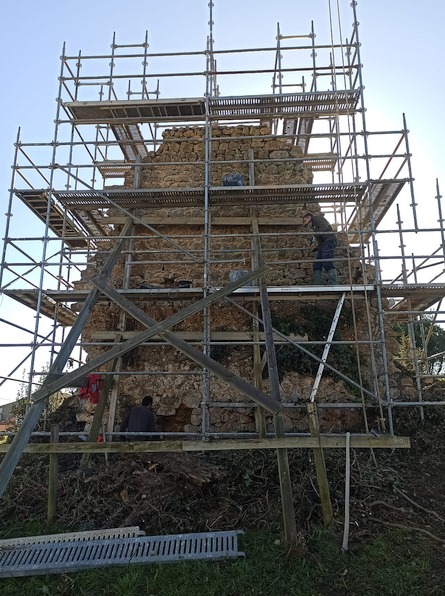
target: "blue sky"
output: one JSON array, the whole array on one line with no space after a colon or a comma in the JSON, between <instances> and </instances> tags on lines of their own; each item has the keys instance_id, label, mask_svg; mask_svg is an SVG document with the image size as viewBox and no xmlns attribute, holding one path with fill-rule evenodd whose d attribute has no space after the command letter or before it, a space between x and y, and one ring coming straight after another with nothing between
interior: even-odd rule
<instances>
[{"instance_id":1,"label":"blue sky","mask_svg":"<svg viewBox=\"0 0 445 596\"><path fill-rule=\"evenodd\" d=\"M62 44L66 41L67 53L74 55L81 49L84 54L107 53L115 30L118 43L141 43L148 28L151 51L175 51L204 49L208 30L208 0L171 0L164 2L149 0L128 0L124 3L113 0L78 0L75 4L53 0L27 1L19 3L5 3L0 28L0 78L3 90L0 99L0 201L4 203L10 180L10 167L13 161L13 148L18 126L22 127L22 140L47 142L52 138ZM401 127L401 113L405 112L412 137L410 141L414 167L421 162L423 167L414 173L423 180L423 170L428 169L428 175L440 177L445 154L445 115L439 107L444 91L445 84L442 72L442 60L445 55L445 38L443 31L445 4L440 0L428 0L424 3L408 2L401 0L359 0L357 4L366 102L369 117L378 119L384 128ZM280 22L283 34L297 34L309 32L311 18L320 39L329 33L329 0L277 0L273 2L261 0L214 0L214 27L215 49L275 45L276 23ZM350 0L331 0L335 27L337 2L343 14L342 25L344 37L350 36L352 17ZM425 183L425 190L434 192L434 180Z\"/></svg>"},{"instance_id":2,"label":"blue sky","mask_svg":"<svg viewBox=\"0 0 445 596\"><path fill-rule=\"evenodd\" d=\"M61 50L65 41L67 54L76 55L80 49L85 55L109 53L114 31L119 43L141 43L148 28L150 47L152 52L204 50L208 33L208 0L170 0L162 2L151 0L78 0L74 3L58 0L25 1L4 3L0 25L0 175L1 229L3 233L17 129L21 126L23 142L50 142L53 134ZM403 111L407 118L417 199L426 205L421 214L427 224L435 204L435 177L439 178L443 195L445 190L445 116L442 104L445 90L442 61L445 56L445 37L443 30L445 7L443 0L428 0L422 3L399 0L358 0L357 5L368 127L375 129L401 129ZM274 46L277 21L284 35L309 33L311 20L315 22L318 41L329 39L329 5L333 10L334 28L338 29L336 13L338 5L342 14L342 33L345 38L351 34L352 12L349 0L214 0L214 31L215 49ZM3 396L0 389L0 404L11 396ZM0 297L0 318L2 314L2 302Z\"/></svg>"},{"instance_id":3,"label":"blue sky","mask_svg":"<svg viewBox=\"0 0 445 596\"><path fill-rule=\"evenodd\" d=\"M0 193L8 187L15 139L18 126L22 127L23 138L29 141L50 141L53 129L61 49L64 40L69 54L75 54L80 50L86 54L108 53L114 30L119 43L142 42L147 28L149 32L150 48L154 51L203 50L208 32L208 0L171 0L164 2L149 0L77 0L75 4L58 0L25 1L4 3L0 28L0 78L3 90L0 100L1 135L0 140ZM403 0L359 0L357 7L368 112L383 110L388 121L399 127L401 113L406 112L410 131L421 144L423 154L431 144L439 155L436 170L444 161L443 137L445 130L445 117L439 108L445 85L441 69L445 48L443 29L445 5L441 0L432 0L422 3ZM313 18L319 37L329 29L329 0L277 0L273 2L261 0L214 0L214 36L216 49L274 45L277 21L286 35L308 32ZM343 35L350 36L352 13L349 0L337 0L344 15L342 21ZM337 1L331 0L332 10L336 11Z\"/></svg>"},{"instance_id":4,"label":"blue sky","mask_svg":"<svg viewBox=\"0 0 445 596\"><path fill-rule=\"evenodd\" d=\"M52 139L61 51L65 41L68 54L75 55L80 49L84 54L109 53L114 30L119 43L141 43L148 28L151 51L204 50L208 29L208 0L171 0L164 2L149 0L128 0L124 3L113 0L78 0L75 4L54 0L26 1L19 3L6 3L2 10L0 29L0 76L2 91L0 98L0 201L4 204L7 199L15 141L18 127L22 128L22 140L30 142L48 142ZM440 0L428 0L422 4L403 0L359 0L357 5L367 112L371 125L385 129L402 128L402 112L406 112L415 177L422 193L435 194L435 177L441 178L445 154L445 114L440 107L445 85L442 69L442 60L445 55L445 38L443 31L445 4ZM352 11L349 0L277 0L273 2L262 0L214 0L214 29L215 49L271 46L275 45L276 25L279 21L283 35L309 33L312 19L319 39L329 39L329 6L331 6L335 30L337 4L342 12L342 35L347 38L351 33Z\"/></svg>"}]
</instances>

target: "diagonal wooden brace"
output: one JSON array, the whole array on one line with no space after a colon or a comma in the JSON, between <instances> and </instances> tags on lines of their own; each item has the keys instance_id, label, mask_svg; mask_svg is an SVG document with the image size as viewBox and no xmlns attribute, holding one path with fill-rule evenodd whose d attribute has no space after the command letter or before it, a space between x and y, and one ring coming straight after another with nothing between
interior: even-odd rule
<instances>
[{"instance_id":1,"label":"diagonal wooden brace","mask_svg":"<svg viewBox=\"0 0 445 596\"><path fill-rule=\"evenodd\" d=\"M231 385L261 406L270 412L274 414L282 410L282 405L277 401L273 399L208 356L204 354L180 338L172 332L167 330L164 325L164 330L157 331L156 334L162 337L169 343L185 354L194 361L208 370L216 376ZM94 278L92 283L131 316L146 326L151 328L151 330L159 328L160 324L146 314L125 297L120 295L117 291L99 278ZM216 295L211 293L204 301L203 308ZM174 317L169 317L164 323L172 319ZM168 327L173 326L170 323Z\"/></svg>"}]
</instances>

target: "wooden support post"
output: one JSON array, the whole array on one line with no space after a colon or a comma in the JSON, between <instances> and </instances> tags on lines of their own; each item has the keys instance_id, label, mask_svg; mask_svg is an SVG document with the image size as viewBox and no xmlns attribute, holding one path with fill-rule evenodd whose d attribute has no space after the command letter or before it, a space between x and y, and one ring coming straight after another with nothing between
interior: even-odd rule
<instances>
[{"instance_id":1,"label":"wooden support post","mask_svg":"<svg viewBox=\"0 0 445 596\"><path fill-rule=\"evenodd\" d=\"M87 439L88 442L96 442L98 437L99 431L103 423L104 414L107 402L107 398L110 391L113 380L113 375L106 375L103 386L101 390L99 403L96 406L91 427ZM80 470L84 470L88 463L90 456L88 453L83 453L80 464ZM116 357L108 366L108 371L111 372L113 371L118 359Z\"/></svg>"},{"instance_id":2,"label":"wooden support post","mask_svg":"<svg viewBox=\"0 0 445 596\"><path fill-rule=\"evenodd\" d=\"M285 540L289 554L297 549L297 532L291 480L287 449L277 449L277 463L280 485ZM278 404L281 400L279 376L273 334L271 314L266 282L262 276L258 280L264 328L265 340L267 354L268 370L272 397ZM252 221L253 233L253 243L255 255L255 264L263 265L263 260L258 226L255 217ZM274 425L276 438L283 438L285 434L282 414L279 410L274 416Z\"/></svg>"},{"instance_id":3,"label":"wooden support post","mask_svg":"<svg viewBox=\"0 0 445 596\"><path fill-rule=\"evenodd\" d=\"M108 432L113 432L114 430L120 383L120 376L116 374L111 385L111 390L109 402L109 406L107 428ZM130 238L128 245L128 252L125 258L124 274L123 285L124 289L129 288L131 273L131 266L134 243L134 239ZM117 329L122 332L126 329L127 314L125 311L121 311L119 317L118 326ZM120 371L122 367L122 356L119 356L113 369L115 371ZM114 339L114 343L119 344L122 340L122 333L118 333ZM139 170L139 176L141 167L140 165L135 168ZM139 183L135 176L134 184ZM133 232L134 225L130 231ZM109 441L113 440L112 435Z\"/></svg>"},{"instance_id":4,"label":"wooden support post","mask_svg":"<svg viewBox=\"0 0 445 596\"><path fill-rule=\"evenodd\" d=\"M313 450L318 484L319 488L323 517L325 525L331 525L333 518L333 514L328 481L323 451L321 445ZM309 418L309 427L312 436L320 439L320 431L317 407L314 402L307 403L307 407Z\"/></svg>"},{"instance_id":5,"label":"wooden support post","mask_svg":"<svg viewBox=\"0 0 445 596\"><path fill-rule=\"evenodd\" d=\"M258 323L256 319L253 320L253 337L254 343L253 350L254 372L254 386L261 391L263 390L262 373L262 361L259 340L259 334ZM255 424L258 435L261 438L265 438L267 434L265 412L264 408L257 406L255 409ZM255 315L258 316L258 305L254 302L252 306Z\"/></svg>"},{"instance_id":6,"label":"wooden support post","mask_svg":"<svg viewBox=\"0 0 445 596\"><path fill-rule=\"evenodd\" d=\"M254 344L253 348L254 368L254 383L257 388L261 390L263 385L262 380L262 370L261 353L259 341L259 326L258 322L255 318L253 321L253 334ZM258 268L262 256L258 252L258 242L257 240L259 233L258 221L256 215L257 207L251 207L252 221L252 231L254 235L252 239L252 246L253 252L252 261L253 269ZM259 437L264 438L267 436L267 432L265 414L265 409L258 406L255 410L255 424ZM249 179L252 186L254 181L253 161L249 164L250 170ZM258 304L252 301L252 307L254 315L258 316Z\"/></svg>"},{"instance_id":7,"label":"wooden support post","mask_svg":"<svg viewBox=\"0 0 445 596\"><path fill-rule=\"evenodd\" d=\"M259 341L259 323L256 317L253 320L253 337L254 343L253 350L254 372L254 383L257 388L262 391L263 384L262 379L262 370L261 353ZM250 213L252 217L251 225L253 236L251 241L252 249L252 268L257 269L262 261L261 246L259 240L259 229L257 213L259 211L255 205L250 207ZM264 408L258 406L255 410L255 425L259 438L265 438L267 435L267 430L265 412ZM253 149L249 149L249 185L254 187L255 183L254 154ZM257 302L253 301L252 306L253 313L257 318L259 308Z\"/></svg>"},{"instance_id":8,"label":"wooden support post","mask_svg":"<svg viewBox=\"0 0 445 596\"><path fill-rule=\"evenodd\" d=\"M262 391L263 384L262 381L262 361L259 342L259 333L257 329L254 329L254 380L255 386ZM255 416L256 428L259 437L264 438L267 436L265 409L259 406L255 410ZM257 311L256 304L255 307Z\"/></svg>"},{"instance_id":9,"label":"wooden support post","mask_svg":"<svg viewBox=\"0 0 445 596\"><path fill-rule=\"evenodd\" d=\"M48 489L47 524L54 524L57 510L57 496L58 474L58 454L52 452L49 457L49 466ZM51 426L51 443L57 443L59 438L59 425L56 424Z\"/></svg>"},{"instance_id":10,"label":"wooden support post","mask_svg":"<svg viewBox=\"0 0 445 596\"><path fill-rule=\"evenodd\" d=\"M287 449L278 449L276 450L282 505L283 521L285 540L289 554L298 547L297 540L297 531L291 479ZM281 412L274 416L275 437L284 437L284 427Z\"/></svg>"},{"instance_id":11,"label":"wooden support post","mask_svg":"<svg viewBox=\"0 0 445 596\"><path fill-rule=\"evenodd\" d=\"M111 384L111 388L109 402L109 407L107 424L106 426L107 432L111 433L114 432L116 415L118 398L119 394L120 384L120 375L113 375L113 379ZM116 363L115 372L122 370L122 356L119 356ZM121 334L116 337L120 338L113 342L117 344L120 342ZM110 436L110 442L113 441L113 436Z\"/></svg>"}]
</instances>

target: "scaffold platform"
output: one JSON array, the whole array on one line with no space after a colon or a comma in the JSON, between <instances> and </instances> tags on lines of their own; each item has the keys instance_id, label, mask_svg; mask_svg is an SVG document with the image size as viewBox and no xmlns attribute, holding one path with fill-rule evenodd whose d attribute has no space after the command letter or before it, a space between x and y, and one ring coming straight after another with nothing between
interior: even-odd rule
<instances>
[{"instance_id":1,"label":"scaffold platform","mask_svg":"<svg viewBox=\"0 0 445 596\"><path fill-rule=\"evenodd\" d=\"M205 207L205 188L122 189L51 191L50 228L58 237L63 237L71 248L85 248L91 240L109 235L113 228L108 221L108 209L113 207L127 210L134 209L181 207ZM275 204L341 203L353 207L360 204L359 210L347 229L354 234L349 240L350 244L366 242L370 235L370 229L365 226L370 220L366 197L368 186L364 183L334 183L309 185L263 186L210 187L208 191L209 206L231 206ZM392 204L407 180L372 180L371 191L375 216L378 223ZM24 189L15 191L16 195L37 214L41 220L45 221L49 195L46 190ZM361 232L355 231L360 222ZM72 222L71 226L67 227L67 222Z\"/></svg>"},{"instance_id":2,"label":"scaffold platform","mask_svg":"<svg viewBox=\"0 0 445 596\"><path fill-rule=\"evenodd\" d=\"M382 286L382 296L386 298L400 299L388 310L389 314L397 314L399 319L406 319L411 312L419 313L427 310L441 299L445 297L445 284L441 283L431 283L423 284L420 283L416 284L391 284Z\"/></svg>"},{"instance_id":3,"label":"scaffold platform","mask_svg":"<svg viewBox=\"0 0 445 596\"><path fill-rule=\"evenodd\" d=\"M406 312L423 312L445 296L445 284L420 284L394 285L381 285L382 296L386 298L399 298L399 300L385 311L403 318ZM375 294L376 288L373 284L339 285L332 286L268 286L267 291L269 300L274 301L286 300L291 301L337 299L343 294L359 299L371 294ZM60 325L71 326L77 317L77 310L73 310L69 305L75 303L82 303L89 294L89 290L46 290L42 292L40 310L46 316L56 320ZM194 300L203 298L205 294L203 287L173 288L154 287L150 288L120 289L115 291L129 300ZM28 307L37 310L39 295L39 289L4 289L3 294ZM235 299L259 300L259 288L255 286L246 286L235 290L231 296ZM98 300L108 302L109 298L103 295ZM210 288L210 292L220 288Z\"/></svg>"},{"instance_id":4,"label":"scaffold platform","mask_svg":"<svg viewBox=\"0 0 445 596\"><path fill-rule=\"evenodd\" d=\"M360 89L347 90L293 93L276 95L272 94L236 97L217 97L208 99L208 114L212 120L255 119L273 118L316 117L335 115L348 115L355 111L360 95ZM64 102L64 106L73 121L77 124L125 123L132 120L137 123L150 122L175 122L204 121L207 112L205 98L173 98L164 99L84 101Z\"/></svg>"},{"instance_id":5,"label":"scaffold platform","mask_svg":"<svg viewBox=\"0 0 445 596\"><path fill-rule=\"evenodd\" d=\"M346 292L358 299L376 290L373 285L359 285L313 286L297 286L275 287L271 286L266 289L270 301L291 301L333 299L338 299ZM89 290L46 290L41 294L40 309L42 314L57 321L60 325L71 326L77 317L78 308L72 309L70 305L74 303L81 303L89 296ZM119 294L130 300L195 300L203 298L205 294L203 287L179 288L156 288L116 290ZM36 311L39 298L39 289L5 289L3 294ZM234 300L260 300L259 288L254 286L238 288L231 295ZM107 303L110 299L103 295L98 300ZM211 288L210 292L218 290L220 288Z\"/></svg>"}]
</instances>

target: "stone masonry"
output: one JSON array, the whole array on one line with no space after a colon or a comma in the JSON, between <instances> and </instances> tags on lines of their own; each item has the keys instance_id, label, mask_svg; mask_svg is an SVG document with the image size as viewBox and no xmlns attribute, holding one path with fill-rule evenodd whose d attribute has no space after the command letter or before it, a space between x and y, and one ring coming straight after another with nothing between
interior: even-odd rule
<instances>
[{"instance_id":1,"label":"stone masonry","mask_svg":"<svg viewBox=\"0 0 445 596\"><path fill-rule=\"evenodd\" d=\"M204 207L147 208L136 212L140 219L158 218L156 226L135 225L129 288L154 287L175 288L185 285L202 288L205 275L210 286L218 287L227 284L233 272L253 269L252 228L247 225L212 223L221 218L257 218L271 222L260 227L263 258L269 266L265 281L270 286L306 285L310 283L313 257L308 251L308 235L301 222L305 211L319 212L321 207L317 203L298 204L242 205L209 207L210 233L207 242L208 260L205 264ZM158 344L138 347L123 357L122 369L129 375L120 377L119 417L128 405L148 393L152 394L161 430L169 431L201 432L203 410L209 421L209 430L213 432L242 432L254 430L254 407L213 407L214 403L236 404L250 401L212 375L208 381L199 367L171 346ZM261 186L281 186L312 183L313 174L302 158L302 150L284 139L274 138L267 127L242 126L212 127L210 185L221 186L224 175L235 172L242 174L246 182ZM162 143L141 163L140 188L202 188L204 184L205 137L203 127L165 129ZM209 308L205 321L202 312L181 322L173 331L202 331L207 323L211 332L246 332L246 340L252 335L252 317L232 305L217 303ZM233 372L253 383L253 347L239 341L239 345L215 345L209 354ZM96 306L83 335L83 341L95 341L97 331L117 331L122 320L119 307L112 303L102 303ZM282 401L296 405L305 404L312 388L314 377L287 371L281 383ZM361 410L323 410L321 422L324 430L363 429ZM357 401L357 397L343 381L330 377L322 379L317 399L333 402ZM141 299L135 303L158 322L186 306L189 302L176 299L167 301ZM301 305L299 301L270 302L274 319L301 320ZM286 430L307 431L305 408L288 409L285 421ZM372 308L368 325L362 302L357 312L362 338L378 332L377 315ZM89 263L76 287L89 288L89 280L101 266L106 253L98 251ZM113 271L112 282L118 289L124 285L124 256ZM363 374L372 381L372 374L365 347L362 360ZM127 316L124 331L143 330L142 325ZM335 264L342 278L347 280L347 264L345 259ZM291 218L295 225L277 226L272 221L277 218ZM248 312L257 313L258 304L247 300L242 305ZM94 359L104 348L96 345L88 347L89 356ZM134 170L126 175L125 188L134 188ZM348 247L339 234L339 255L348 255ZM408 380L404 385L399 378L397 386L403 385L404 396L413 390ZM133 371L160 372L150 376L131 375ZM189 218L192 224L183 225L175 223L175 218ZM269 387L265 377L262 388L267 394ZM395 365L391 362L392 372L398 374ZM202 406L208 394L210 404ZM201 350L203 346L195 342L195 347ZM111 210L109 216L120 214Z\"/></svg>"}]
</instances>

